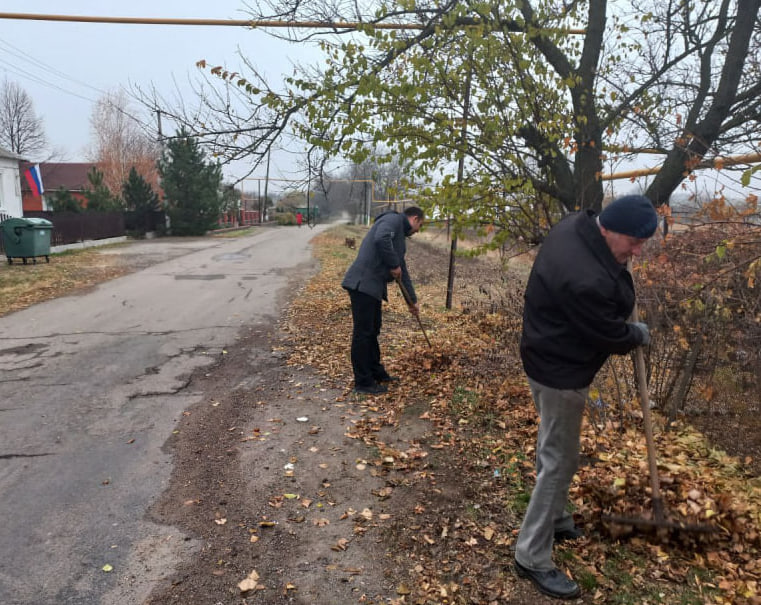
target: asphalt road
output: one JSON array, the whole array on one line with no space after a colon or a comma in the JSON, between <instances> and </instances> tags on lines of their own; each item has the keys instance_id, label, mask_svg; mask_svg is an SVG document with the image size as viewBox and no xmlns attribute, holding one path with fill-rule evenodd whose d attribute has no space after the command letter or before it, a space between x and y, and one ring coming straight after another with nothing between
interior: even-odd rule
<instances>
[{"instance_id":1,"label":"asphalt road","mask_svg":"<svg viewBox=\"0 0 761 605\"><path fill-rule=\"evenodd\" d=\"M277 320L283 300L289 295L288 271L312 262L308 240L319 231L302 227L271 229L233 240L202 238L177 242L140 242L114 250L118 253L170 258L80 295L61 298L0 318L0 518L0 604L88 604L123 602L123 594L115 601L116 577L108 568L128 569L138 549L157 579L167 575L186 550L197 547L174 528L152 524L143 518L148 507L167 486L173 460L164 445L184 412L202 396L187 389L189 374L215 362L244 326Z\"/></svg>"}]
</instances>

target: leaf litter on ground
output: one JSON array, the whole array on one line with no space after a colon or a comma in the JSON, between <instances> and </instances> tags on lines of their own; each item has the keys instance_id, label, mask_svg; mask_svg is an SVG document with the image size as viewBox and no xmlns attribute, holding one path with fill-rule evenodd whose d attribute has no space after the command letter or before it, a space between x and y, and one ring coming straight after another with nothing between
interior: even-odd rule
<instances>
[{"instance_id":1,"label":"leaf litter on ground","mask_svg":"<svg viewBox=\"0 0 761 605\"><path fill-rule=\"evenodd\" d=\"M325 384L345 390L336 403L347 402L362 412L352 420L346 436L365 441L378 458L365 461L374 472L386 477L388 485L376 495L392 502L401 487L420 498L399 498L406 510L380 521L394 550L394 561L407 575L398 594L398 603L533 603L538 596L510 572L514 543L533 483L537 417L517 353L525 266L511 272L485 260L459 259L455 300L467 301L454 310L445 310L447 250L424 241L409 243L408 262L422 306L421 319L433 346L429 348L399 294L389 288L389 303L384 305L382 348L388 371L403 378L386 396L358 398L351 393L350 337L351 319L348 296L340 287L341 277L357 252L343 246L349 229L359 243L363 229L340 227L317 236L313 243L322 268L290 306L283 325L291 340L290 364L312 366L325 376ZM605 523L604 516L653 518L647 455L639 413L627 402L619 402L622 413L602 419L590 416L585 422L582 440L582 463L569 493L576 520L589 537L556 548L556 561L583 585L583 602L618 603L625 592L636 602L736 603L761 604L761 481L745 471L740 461L711 446L703 435L683 423L666 431L656 414L656 447L665 508L670 520L693 524L714 524L715 533L665 532L646 533ZM401 451L391 448L379 437L384 427L401 428L410 409L430 424L430 434ZM500 309L487 299L479 306L478 291L492 296L500 287ZM605 397L615 400L616 392L604 392Z\"/></svg>"}]
</instances>

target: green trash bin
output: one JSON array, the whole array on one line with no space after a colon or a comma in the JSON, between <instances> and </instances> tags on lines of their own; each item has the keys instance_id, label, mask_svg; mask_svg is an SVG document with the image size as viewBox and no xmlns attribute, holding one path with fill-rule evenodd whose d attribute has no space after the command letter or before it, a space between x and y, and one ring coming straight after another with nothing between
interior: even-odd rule
<instances>
[{"instance_id":1,"label":"green trash bin","mask_svg":"<svg viewBox=\"0 0 761 605\"><path fill-rule=\"evenodd\" d=\"M51 235L53 227L51 221L40 218L10 218L0 223L0 230L2 230L3 242L8 264L12 264L14 258L22 259L24 265L31 258L35 265L38 257L45 257L46 262L49 262Z\"/></svg>"}]
</instances>

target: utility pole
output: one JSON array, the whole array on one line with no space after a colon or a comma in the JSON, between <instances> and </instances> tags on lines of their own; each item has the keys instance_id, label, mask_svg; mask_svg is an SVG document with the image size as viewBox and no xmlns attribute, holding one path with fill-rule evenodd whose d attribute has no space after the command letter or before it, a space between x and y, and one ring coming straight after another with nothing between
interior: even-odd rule
<instances>
[{"instance_id":1,"label":"utility pole","mask_svg":"<svg viewBox=\"0 0 761 605\"><path fill-rule=\"evenodd\" d=\"M372 203L369 195L368 194L368 189L365 184L365 201L364 224L369 225L371 221L371 207Z\"/></svg>"},{"instance_id":2,"label":"utility pole","mask_svg":"<svg viewBox=\"0 0 761 605\"><path fill-rule=\"evenodd\" d=\"M270 168L270 159L271 149L272 148L268 149L266 170L265 181L264 200L262 201L260 197L261 206L260 217L260 224L266 217L266 209L268 197L268 187Z\"/></svg>"},{"instance_id":3,"label":"utility pole","mask_svg":"<svg viewBox=\"0 0 761 605\"><path fill-rule=\"evenodd\" d=\"M157 119L157 123L158 141L160 144L163 143L162 125L161 118L161 111L160 109L156 109Z\"/></svg>"},{"instance_id":4,"label":"utility pole","mask_svg":"<svg viewBox=\"0 0 761 605\"><path fill-rule=\"evenodd\" d=\"M310 226L310 196L311 174L311 158L308 152L307 157L307 168L308 172L307 177L306 200L307 213L306 220L307 226Z\"/></svg>"}]
</instances>

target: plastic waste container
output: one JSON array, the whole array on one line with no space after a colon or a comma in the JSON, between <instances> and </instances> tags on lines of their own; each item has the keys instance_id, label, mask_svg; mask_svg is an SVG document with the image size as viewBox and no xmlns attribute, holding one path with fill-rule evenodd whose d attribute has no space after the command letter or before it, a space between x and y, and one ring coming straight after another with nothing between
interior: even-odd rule
<instances>
[{"instance_id":1,"label":"plastic waste container","mask_svg":"<svg viewBox=\"0 0 761 605\"><path fill-rule=\"evenodd\" d=\"M8 264L12 264L14 258L22 258L23 264L27 264L27 260L31 258L35 265L38 257L45 257L46 262L49 262L51 235L53 227L51 221L40 218L10 218L0 223L0 230L2 230L3 242Z\"/></svg>"}]
</instances>

